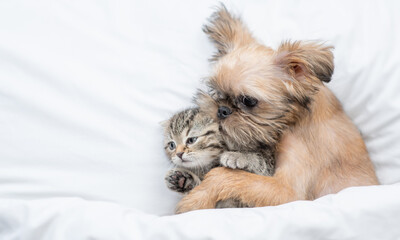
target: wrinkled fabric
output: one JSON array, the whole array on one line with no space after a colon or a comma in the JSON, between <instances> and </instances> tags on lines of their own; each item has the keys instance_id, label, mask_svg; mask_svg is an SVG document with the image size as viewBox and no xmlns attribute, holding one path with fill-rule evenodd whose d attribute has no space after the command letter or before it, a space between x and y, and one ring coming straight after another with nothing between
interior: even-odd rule
<instances>
[{"instance_id":1,"label":"wrinkled fabric","mask_svg":"<svg viewBox=\"0 0 400 240\"><path fill-rule=\"evenodd\" d=\"M41 239L45 240L96 239L100 240L117 239L163 239L167 240L186 239L312 239L361 239L365 240L386 239L398 239L400 232L398 225L400 221L400 184L350 188L336 194L325 196L314 201L298 201L279 206L248 209L220 209L195 211L179 215L165 216L155 216L138 210L107 202L85 200L78 198L52 198L36 200L0 199L0 239Z\"/></svg>"}]
</instances>

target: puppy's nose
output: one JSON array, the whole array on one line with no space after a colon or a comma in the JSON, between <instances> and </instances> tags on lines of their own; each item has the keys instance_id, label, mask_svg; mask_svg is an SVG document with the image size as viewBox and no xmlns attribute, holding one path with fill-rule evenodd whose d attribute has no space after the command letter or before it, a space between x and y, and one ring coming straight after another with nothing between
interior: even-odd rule
<instances>
[{"instance_id":1,"label":"puppy's nose","mask_svg":"<svg viewBox=\"0 0 400 240\"><path fill-rule=\"evenodd\" d=\"M179 152L175 154L180 158L181 160L184 153L185 152L183 152Z\"/></svg>"},{"instance_id":2,"label":"puppy's nose","mask_svg":"<svg viewBox=\"0 0 400 240\"><path fill-rule=\"evenodd\" d=\"M225 106L220 106L218 110L217 116L219 117L217 118L224 119L229 116L232 112L233 111L229 108Z\"/></svg>"}]
</instances>

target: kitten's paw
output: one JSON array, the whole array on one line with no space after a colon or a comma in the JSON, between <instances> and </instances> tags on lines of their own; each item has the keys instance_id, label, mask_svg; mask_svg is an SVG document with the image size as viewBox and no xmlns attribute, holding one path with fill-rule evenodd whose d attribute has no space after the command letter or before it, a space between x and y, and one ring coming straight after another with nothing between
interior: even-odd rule
<instances>
[{"instance_id":1,"label":"kitten's paw","mask_svg":"<svg viewBox=\"0 0 400 240\"><path fill-rule=\"evenodd\" d=\"M245 158L242 153L234 152L225 152L221 155L220 162L220 163L222 166L234 169L244 169L248 167L248 159Z\"/></svg>"},{"instance_id":2,"label":"kitten's paw","mask_svg":"<svg viewBox=\"0 0 400 240\"><path fill-rule=\"evenodd\" d=\"M193 177L190 173L184 171L171 169L167 174L165 180L168 188L174 191L183 193L187 192L191 190L195 187L195 181Z\"/></svg>"}]
</instances>

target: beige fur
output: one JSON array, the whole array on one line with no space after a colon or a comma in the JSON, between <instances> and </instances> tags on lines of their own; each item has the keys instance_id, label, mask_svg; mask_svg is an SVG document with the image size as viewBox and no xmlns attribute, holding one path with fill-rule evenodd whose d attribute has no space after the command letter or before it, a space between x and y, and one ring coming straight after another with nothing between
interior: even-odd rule
<instances>
[{"instance_id":1,"label":"beige fur","mask_svg":"<svg viewBox=\"0 0 400 240\"><path fill-rule=\"evenodd\" d=\"M197 101L200 107L216 114L220 106L228 106L235 111L225 119L218 119L224 138L228 145L243 148L253 148L265 145L275 146L276 150L276 169L273 177L256 175L245 171L220 167L212 170L207 174L203 182L182 199L177 208L178 213L199 209L214 208L218 201L233 198L252 206L261 206L276 205L296 200L311 200L330 193L335 193L347 187L379 184L362 138L358 130L344 112L338 100L323 83L330 81L333 70L333 56L330 48L314 42L285 42L276 50L266 47L255 40L239 18L232 16L223 6L211 16L210 23L203 28L216 45L218 52L214 57L215 69L208 83L212 91L206 94L200 93ZM258 104L250 109L237 102L238 96L251 96L258 99Z\"/></svg>"}]
</instances>

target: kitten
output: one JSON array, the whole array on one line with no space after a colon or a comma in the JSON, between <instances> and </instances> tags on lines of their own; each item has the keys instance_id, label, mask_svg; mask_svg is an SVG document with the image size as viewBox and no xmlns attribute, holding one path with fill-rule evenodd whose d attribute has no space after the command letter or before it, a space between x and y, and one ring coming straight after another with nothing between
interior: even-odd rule
<instances>
[{"instance_id":1,"label":"kitten","mask_svg":"<svg viewBox=\"0 0 400 240\"><path fill-rule=\"evenodd\" d=\"M175 167L167 172L165 179L167 187L174 191L182 193L187 193L200 183L203 179L205 174L213 168L221 165L234 167L239 165L243 169L260 175L271 176L274 171L274 153L271 147L268 151L238 152L239 149L229 149L221 136L218 123L210 116L197 108L189 108L172 116L164 125L164 136L165 152ZM231 199L218 204L218 207L246 207L235 200Z\"/></svg>"}]
</instances>

